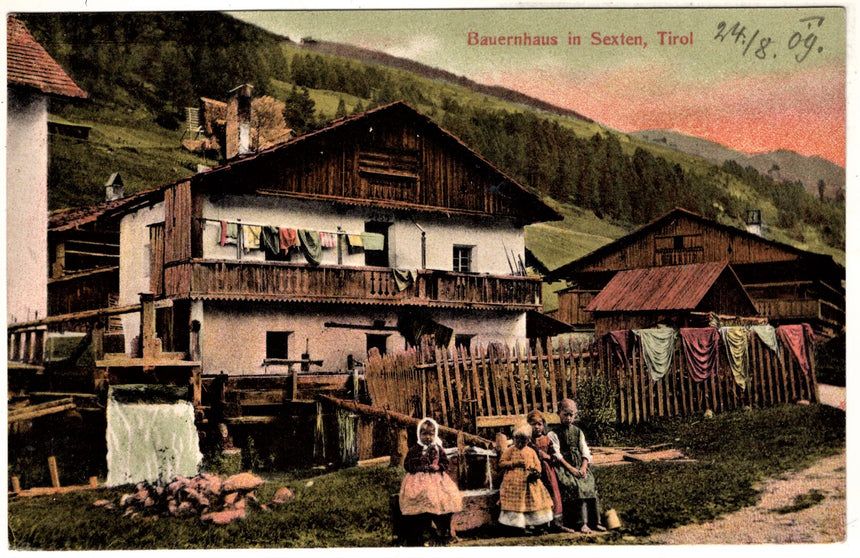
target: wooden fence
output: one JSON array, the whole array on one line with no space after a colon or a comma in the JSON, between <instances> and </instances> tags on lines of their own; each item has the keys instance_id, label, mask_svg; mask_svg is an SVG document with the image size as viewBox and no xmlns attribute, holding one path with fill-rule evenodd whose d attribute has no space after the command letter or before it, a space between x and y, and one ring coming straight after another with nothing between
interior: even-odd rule
<instances>
[{"instance_id":1,"label":"wooden fence","mask_svg":"<svg viewBox=\"0 0 860 558\"><path fill-rule=\"evenodd\" d=\"M745 407L766 407L800 400L817 401L815 371L810 350L811 374L805 374L787 348L781 346L776 354L752 334L750 345L750 376L745 390L735 383L721 345L718 375L697 383L688 372L679 337L676 343L670 371L658 381L652 381L643 361L639 344L634 343L630 365L624 368L613 354L606 340L582 342L569 339L545 350L546 344L536 343L534 348L494 344L471 351L464 347L445 349L412 349L393 355L370 355L366 363L366 381L373 405L415 417L432 416L441 424L468 431L514 424L534 409L554 413L561 398L578 398L580 383L601 375L614 392L616 419L623 424L645 422L654 417L683 416L711 411L718 412Z\"/></svg>"}]
</instances>

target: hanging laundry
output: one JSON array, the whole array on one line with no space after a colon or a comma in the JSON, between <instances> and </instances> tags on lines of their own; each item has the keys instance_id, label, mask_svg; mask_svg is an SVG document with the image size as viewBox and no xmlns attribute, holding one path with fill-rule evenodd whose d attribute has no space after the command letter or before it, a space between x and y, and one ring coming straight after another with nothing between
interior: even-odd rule
<instances>
[{"instance_id":1,"label":"hanging laundry","mask_svg":"<svg viewBox=\"0 0 860 558\"><path fill-rule=\"evenodd\" d=\"M336 248L337 244L337 236L335 233L327 232L319 232L320 240L323 248Z\"/></svg>"},{"instance_id":2,"label":"hanging laundry","mask_svg":"<svg viewBox=\"0 0 860 558\"><path fill-rule=\"evenodd\" d=\"M748 333L746 328L742 326L736 326L732 327L721 327L719 331L725 346L729 367L737 384L743 389L746 389L746 385L749 378L749 352Z\"/></svg>"},{"instance_id":3,"label":"hanging laundry","mask_svg":"<svg viewBox=\"0 0 860 558\"><path fill-rule=\"evenodd\" d=\"M624 368L629 368L632 355L632 332L629 330L616 330L608 333L607 335L611 342L615 353Z\"/></svg>"},{"instance_id":4,"label":"hanging laundry","mask_svg":"<svg viewBox=\"0 0 860 558\"><path fill-rule=\"evenodd\" d=\"M297 232L295 229L284 227L279 227L279 231L280 247L281 251L285 253L289 251L290 248L299 246L299 242Z\"/></svg>"},{"instance_id":5,"label":"hanging laundry","mask_svg":"<svg viewBox=\"0 0 860 558\"><path fill-rule=\"evenodd\" d=\"M398 291L402 292L414 283L414 273L410 270L392 269L392 272L396 287Z\"/></svg>"},{"instance_id":6,"label":"hanging laundry","mask_svg":"<svg viewBox=\"0 0 860 558\"><path fill-rule=\"evenodd\" d=\"M634 330L632 331L640 340L644 361L653 381L658 381L667 373L671 366L677 332L671 327L659 327L658 328Z\"/></svg>"},{"instance_id":7,"label":"hanging laundry","mask_svg":"<svg viewBox=\"0 0 860 558\"><path fill-rule=\"evenodd\" d=\"M361 235L362 243L365 250L376 251L380 251L384 249L385 237L383 234L367 232L363 232Z\"/></svg>"},{"instance_id":8,"label":"hanging laundry","mask_svg":"<svg viewBox=\"0 0 860 558\"><path fill-rule=\"evenodd\" d=\"M680 332L685 360L688 366L692 379L698 383L717 375L719 358L718 354L719 338L719 333L717 329L710 327L705 328L681 328Z\"/></svg>"},{"instance_id":9,"label":"hanging laundry","mask_svg":"<svg viewBox=\"0 0 860 558\"><path fill-rule=\"evenodd\" d=\"M811 372L811 366L807 354L807 341L813 339L813 333L811 327L807 324L797 324L793 325L785 325L779 326L776 330L781 342L788 347L790 351L795 357L804 373L809 376Z\"/></svg>"},{"instance_id":10,"label":"hanging laundry","mask_svg":"<svg viewBox=\"0 0 860 558\"><path fill-rule=\"evenodd\" d=\"M220 234L220 245L224 246L228 244L236 244L238 240L238 227L237 223L229 223L223 219L220 223L221 236Z\"/></svg>"},{"instance_id":11,"label":"hanging laundry","mask_svg":"<svg viewBox=\"0 0 860 558\"><path fill-rule=\"evenodd\" d=\"M350 250L363 249L362 235L349 234L351 235L347 235L347 240L348 246Z\"/></svg>"},{"instance_id":12,"label":"hanging laundry","mask_svg":"<svg viewBox=\"0 0 860 558\"><path fill-rule=\"evenodd\" d=\"M302 229L297 230L300 243L300 248L306 259L312 265L319 265L322 259L322 247L320 241L320 237L317 231Z\"/></svg>"},{"instance_id":13,"label":"hanging laundry","mask_svg":"<svg viewBox=\"0 0 860 558\"><path fill-rule=\"evenodd\" d=\"M275 256L279 255L280 251L280 246L279 233L277 228L273 226L264 226L262 229L260 239L261 245L264 251L268 254Z\"/></svg>"},{"instance_id":14,"label":"hanging laundry","mask_svg":"<svg viewBox=\"0 0 860 558\"><path fill-rule=\"evenodd\" d=\"M256 225L242 225L243 243L243 248L247 251L260 249L260 237L262 230L262 226Z\"/></svg>"},{"instance_id":15,"label":"hanging laundry","mask_svg":"<svg viewBox=\"0 0 860 558\"><path fill-rule=\"evenodd\" d=\"M750 331L756 334L762 342L774 352L778 352L778 348L775 328L771 325L750 325Z\"/></svg>"}]
</instances>

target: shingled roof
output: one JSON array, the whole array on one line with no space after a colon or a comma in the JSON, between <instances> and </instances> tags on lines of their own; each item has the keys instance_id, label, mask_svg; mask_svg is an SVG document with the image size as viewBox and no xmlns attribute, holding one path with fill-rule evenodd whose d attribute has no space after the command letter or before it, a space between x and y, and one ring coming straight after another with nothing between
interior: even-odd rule
<instances>
[{"instance_id":1,"label":"shingled roof","mask_svg":"<svg viewBox=\"0 0 860 558\"><path fill-rule=\"evenodd\" d=\"M755 305L749 298L730 266L725 262L713 262L709 263L656 267L619 271L585 309L590 312L627 312L685 310L695 310L721 276L726 273L726 280L734 284L743 295L751 311L755 314Z\"/></svg>"},{"instance_id":2,"label":"shingled roof","mask_svg":"<svg viewBox=\"0 0 860 558\"><path fill-rule=\"evenodd\" d=\"M7 85L37 89L45 94L76 98L87 98L88 94L77 85L72 79L35 39L30 33L22 22L13 15L8 15L7 20Z\"/></svg>"}]
</instances>

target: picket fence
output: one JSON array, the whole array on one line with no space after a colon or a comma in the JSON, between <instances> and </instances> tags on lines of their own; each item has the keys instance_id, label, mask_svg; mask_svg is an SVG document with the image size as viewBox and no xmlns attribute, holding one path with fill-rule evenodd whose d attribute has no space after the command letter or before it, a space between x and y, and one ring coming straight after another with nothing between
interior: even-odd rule
<instances>
[{"instance_id":1,"label":"picket fence","mask_svg":"<svg viewBox=\"0 0 860 558\"><path fill-rule=\"evenodd\" d=\"M722 349L717 375L697 383L687 370L680 339L676 343L671 368L663 378L653 382L644 364L639 343L634 343L630 365L622 366L605 339L594 341L563 340L554 345L538 341L533 347L495 344L470 350L465 347L442 349L425 346L389 355L370 354L365 364L366 383L373 405L415 417L432 416L441 424L469 432L511 424L533 409L553 413L562 398L577 398L579 384L601 374L613 390L617 423L644 423L655 417L682 416L750 407L766 407L803 400L817 402L815 369L812 351L807 349L812 371L804 373L789 350L781 344L776 354L752 333L750 344L750 375L745 390L736 384Z\"/></svg>"}]
</instances>

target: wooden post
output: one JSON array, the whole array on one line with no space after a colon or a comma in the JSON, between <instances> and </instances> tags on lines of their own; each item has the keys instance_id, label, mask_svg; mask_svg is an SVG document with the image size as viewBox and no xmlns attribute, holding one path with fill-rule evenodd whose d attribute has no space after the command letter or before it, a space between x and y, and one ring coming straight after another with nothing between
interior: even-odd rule
<instances>
[{"instance_id":1,"label":"wooden post","mask_svg":"<svg viewBox=\"0 0 860 558\"><path fill-rule=\"evenodd\" d=\"M393 450L391 454L390 466L395 467L402 467L404 463L406 455L408 451L408 430L404 427L393 429L392 444Z\"/></svg>"},{"instance_id":2,"label":"wooden post","mask_svg":"<svg viewBox=\"0 0 860 558\"><path fill-rule=\"evenodd\" d=\"M92 488L97 488L98 486L98 477L96 476L90 476L89 479L89 486Z\"/></svg>"},{"instance_id":3,"label":"wooden post","mask_svg":"<svg viewBox=\"0 0 860 558\"><path fill-rule=\"evenodd\" d=\"M468 475L468 470L466 462L466 447L463 435L463 432L459 432L456 439L458 452L458 486L463 488Z\"/></svg>"},{"instance_id":4,"label":"wooden post","mask_svg":"<svg viewBox=\"0 0 860 558\"><path fill-rule=\"evenodd\" d=\"M56 488L60 488L59 474L58 473L57 462L55 456L48 456L48 467L49 469L52 487Z\"/></svg>"},{"instance_id":5,"label":"wooden post","mask_svg":"<svg viewBox=\"0 0 860 558\"><path fill-rule=\"evenodd\" d=\"M12 492L17 493L21 492L20 478L17 476L11 476Z\"/></svg>"}]
</instances>

